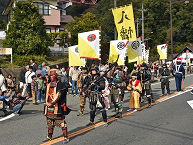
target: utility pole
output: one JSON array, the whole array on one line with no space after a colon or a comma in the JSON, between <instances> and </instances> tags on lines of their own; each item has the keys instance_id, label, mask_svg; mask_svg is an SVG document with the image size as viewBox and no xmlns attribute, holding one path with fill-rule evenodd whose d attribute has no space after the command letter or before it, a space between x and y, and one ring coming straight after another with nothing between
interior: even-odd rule
<instances>
[{"instance_id":1,"label":"utility pole","mask_svg":"<svg viewBox=\"0 0 193 145\"><path fill-rule=\"evenodd\" d=\"M139 26L139 18L137 18L136 23L137 23L136 28L137 26L137 38L139 35L139 30L138 32Z\"/></svg>"},{"instance_id":2,"label":"utility pole","mask_svg":"<svg viewBox=\"0 0 193 145\"><path fill-rule=\"evenodd\" d=\"M116 25L114 28L114 40L117 40L117 34ZM117 2L118 1L114 0L114 8L118 7L117 6Z\"/></svg>"},{"instance_id":3,"label":"utility pole","mask_svg":"<svg viewBox=\"0 0 193 145\"><path fill-rule=\"evenodd\" d=\"M144 43L144 8L142 3L142 43Z\"/></svg>"},{"instance_id":4,"label":"utility pole","mask_svg":"<svg viewBox=\"0 0 193 145\"><path fill-rule=\"evenodd\" d=\"M142 12L142 44L144 41L144 11L146 11L146 9L144 9L143 3L142 5L142 10L137 10Z\"/></svg>"}]
</instances>

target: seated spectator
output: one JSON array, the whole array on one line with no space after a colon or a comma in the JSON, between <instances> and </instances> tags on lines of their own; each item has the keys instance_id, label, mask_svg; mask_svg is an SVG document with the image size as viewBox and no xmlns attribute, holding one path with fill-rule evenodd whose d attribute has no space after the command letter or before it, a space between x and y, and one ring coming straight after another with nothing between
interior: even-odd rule
<instances>
[{"instance_id":1,"label":"seated spectator","mask_svg":"<svg viewBox=\"0 0 193 145\"><path fill-rule=\"evenodd\" d=\"M8 90L9 89L13 89L14 85L13 82L11 73L10 75L9 73L6 79L7 85Z\"/></svg>"},{"instance_id":2,"label":"seated spectator","mask_svg":"<svg viewBox=\"0 0 193 145\"><path fill-rule=\"evenodd\" d=\"M18 84L16 80L16 77L13 77L13 81L14 87L13 88L14 90L18 90Z\"/></svg>"},{"instance_id":3,"label":"seated spectator","mask_svg":"<svg viewBox=\"0 0 193 145\"><path fill-rule=\"evenodd\" d=\"M13 113L17 115L20 115L20 113L26 101L27 100L31 97L28 95L27 97L23 97L21 96L21 92L20 91L16 91L12 98L12 100L10 102L10 111L11 109Z\"/></svg>"},{"instance_id":4,"label":"seated spectator","mask_svg":"<svg viewBox=\"0 0 193 145\"><path fill-rule=\"evenodd\" d=\"M0 101L3 101L3 105L2 110L4 112L4 116L8 115L9 113L6 109L6 105L8 105L8 103L5 99L10 97L10 96L12 93L11 89L6 95L3 95L2 90L0 90Z\"/></svg>"}]
</instances>

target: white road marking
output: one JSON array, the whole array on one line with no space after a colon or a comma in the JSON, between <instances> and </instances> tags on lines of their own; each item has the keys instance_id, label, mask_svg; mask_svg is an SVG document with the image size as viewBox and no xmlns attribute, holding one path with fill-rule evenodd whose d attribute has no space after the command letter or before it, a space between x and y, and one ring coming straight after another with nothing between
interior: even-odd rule
<instances>
[{"instance_id":1,"label":"white road marking","mask_svg":"<svg viewBox=\"0 0 193 145\"><path fill-rule=\"evenodd\" d=\"M15 114L13 113L9 115L1 119L0 118L0 122L11 118L15 116Z\"/></svg>"},{"instance_id":2,"label":"white road marking","mask_svg":"<svg viewBox=\"0 0 193 145\"><path fill-rule=\"evenodd\" d=\"M159 102L160 103L170 99L176 97L190 91L192 90L190 89L183 91L175 95L165 99Z\"/></svg>"},{"instance_id":3,"label":"white road marking","mask_svg":"<svg viewBox=\"0 0 193 145\"><path fill-rule=\"evenodd\" d=\"M193 100L189 100L191 101L187 101L187 102L191 107L193 110Z\"/></svg>"}]
</instances>

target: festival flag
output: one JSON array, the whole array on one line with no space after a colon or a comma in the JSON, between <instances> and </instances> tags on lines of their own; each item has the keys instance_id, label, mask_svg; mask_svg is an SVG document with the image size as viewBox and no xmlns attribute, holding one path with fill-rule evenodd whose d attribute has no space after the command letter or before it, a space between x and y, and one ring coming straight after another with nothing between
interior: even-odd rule
<instances>
[{"instance_id":1,"label":"festival flag","mask_svg":"<svg viewBox=\"0 0 193 145\"><path fill-rule=\"evenodd\" d=\"M78 45L74 45L76 46L72 46L68 48L69 60L69 66L84 66L84 60L81 60L80 56L79 55L78 49Z\"/></svg>"},{"instance_id":2,"label":"festival flag","mask_svg":"<svg viewBox=\"0 0 193 145\"><path fill-rule=\"evenodd\" d=\"M128 61L129 63L134 62L138 61L136 62L139 64L143 61L142 56L142 43L140 38L137 38L137 41L129 42L128 45Z\"/></svg>"},{"instance_id":3,"label":"festival flag","mask_svg":"<svg viewBox=\"0 0 193 145\"><path fill-rule=\"evenodd\" d=\"M142 43L141 46L142 55L142 59L145 63L146 61L146 48L145 43Z\"/></svg>"},{"instance_id":4,"label":"festival flag","mask_svg":"<svg viewBox=\"0 0 193 145\"><path fill-rule=\"evenodd\" d=\"M115 41L110 41L110 47L109 62L111 63L115 62L117 59L119 54L118 65L121 66L119 65L123 65L125 64L125 60L127 47L126 48L128 40L113 40Z\"/></svg>"},{"instance_id":5,"label":"festival flag","mask_svg":"<svg viewBox=\"0 0 193 145\"><path fill-rule=\"evenodd\" d=\"M134 20L133 9L132 4L128 6L126 6L119 8L112 9L112 14L113 12L115 24L118 32L118 40L124 40L135 41L136 39L136 33Z\"/></svg>"},{"instance_id":6,"label":"festival flag","mask_svg":"<svg viewBox=\"0 0 193 145\"><path fill-rule=\"evenodd\" d=\"M160 56L160 59L167 59L167 52L168 42L166 42L166 44L159 45L157 46L157 50Z\"/></svg>"},{"instance_id":7,"label":"festival flag","mask_svg":"<svg viewBox=\"0 0 193 145\"><path fill-rule=\"evenodd\" d=\"M145 60L148 64L149 57L149 49L145 51Z\"/></svg>"},{"instance_id":8,"label":"festival flag","mask_svg":"<svg viewBox=\"0 0 193 145\"><path fill-rule=\"evenodd\" d=\"M84 58L94 60L98 60L100 57L100 43L99 45L100 39L100 31L98 30L94 30L96 31L93 31L81 33L78 34L78 47L79 45L78 49L80 50L78 50L80 55L80 58Z\"/></svg>"}]
</instances>

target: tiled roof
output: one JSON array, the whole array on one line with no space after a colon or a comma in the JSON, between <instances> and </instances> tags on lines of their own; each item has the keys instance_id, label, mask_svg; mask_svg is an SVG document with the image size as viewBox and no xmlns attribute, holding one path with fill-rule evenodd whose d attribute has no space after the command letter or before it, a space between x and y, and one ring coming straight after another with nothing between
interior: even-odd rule
<instances>
[{"instance_id":1,"label":"tiled roof","mask_svg":"<svg viewBox=\"0 0 193 145\"><path fill-rule=\"evenodd\" d=\"M60 23L67 23L71 20L74 20L72 16L70 15L62 15L60 18Z\"/></svg>"}]
</instances>

